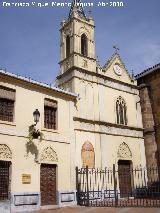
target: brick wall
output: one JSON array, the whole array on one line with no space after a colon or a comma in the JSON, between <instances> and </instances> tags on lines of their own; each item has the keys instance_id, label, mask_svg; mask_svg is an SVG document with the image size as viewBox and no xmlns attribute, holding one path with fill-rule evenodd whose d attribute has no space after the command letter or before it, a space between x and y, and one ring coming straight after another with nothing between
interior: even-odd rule
<instances>
[{"instance_id":1,"label":"brick wall","mask_svg":"<svg viewBox=\"0 0 160 213\"><path fill-rule=\"evenodd\" d=\"M157 159L160 163L159 159L160 147L160 70L157 70L145 76L138 79L138 84L140 87L140 97L141 101L142 115L144 130L145 149L146 155L147 166L157 165Z\"/></svg>"}]
</instances>

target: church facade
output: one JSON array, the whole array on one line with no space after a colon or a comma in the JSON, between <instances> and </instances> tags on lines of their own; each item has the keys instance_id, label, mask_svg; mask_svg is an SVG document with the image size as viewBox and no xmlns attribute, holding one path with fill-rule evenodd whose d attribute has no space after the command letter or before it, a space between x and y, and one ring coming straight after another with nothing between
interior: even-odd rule
<instances>
[{"instance_id":1,"label":"church facade","mask_svg":"<svg viewBox=\"0 0 160 213\"><path fill-rule=\"evenodd\" d=\"M77 7L72 7L67 21L62 21L60 30L61 34L61 50L60 73L57 78L59 87L71 92L78 94L78 101L75 109L74 122L76 153L76 164L80 167L86 164L85 159L82 159L82 155L86 140L86 147L90 147L89 149L94 150L94 155L92 161L87 163L92 167L103 167L118 163L118 161L123 159L131 161L134 167L140 164L144 166L145 164L145 159L143 133L141 114L139 92L135 80L131 77L126 69L124 64L121 59L117 49L110 59L106 63L102 68L97 61L95 55L94 22L91 17L87 18L82 10L77 12Z\"/></svg>"},{"instance_id":2,"label":"church facade","mask_svg":"<svg viewBox=\"0 0 160 213\"><path fill-rule=\"evenodd\" d=\"M57 87L52 87L0 70L0 167L1 173L0 194L0 208L7 212L11 207L12 212L22 212L26 210L31 210L56 206L76 205L76 179L75 166L82 167L97 168L112 167L114 163L116 168L126 166L133 168L146 165L139 92L137 85L136 80L130 76L117 50L102 68L95 58L94 22L91 17L87 18L82 8L76 5L74 0L70 11L68 20L62 21L60 32L61 39L60 48L61 54L60 63L60 72L56 80Z\"/></svg>"}]
</instances>

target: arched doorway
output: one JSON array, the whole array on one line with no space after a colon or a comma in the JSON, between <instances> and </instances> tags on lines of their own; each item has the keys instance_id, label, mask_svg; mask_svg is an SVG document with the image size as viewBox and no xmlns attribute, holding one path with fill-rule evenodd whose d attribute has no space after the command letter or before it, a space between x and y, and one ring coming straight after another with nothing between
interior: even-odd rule
<instances>
[{"instance_id":1,"label":"arched doorway","mask_svg":"<svg viewBox=\"0 0 160 213\"><path fill-rule=\"evenodd\" d=\"M93 145L88 141L84 143L82 147L81 153L82 157L82 167L84 167L88 166L90 168L94 168L95 166L95 154Z\"/></svg>"}]
</instances>

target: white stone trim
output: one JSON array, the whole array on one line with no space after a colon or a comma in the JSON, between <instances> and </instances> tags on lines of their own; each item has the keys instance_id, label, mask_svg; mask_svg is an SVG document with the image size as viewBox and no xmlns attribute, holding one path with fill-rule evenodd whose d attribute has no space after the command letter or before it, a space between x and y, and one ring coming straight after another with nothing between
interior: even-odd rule
<instances>
[{"instance_id":1,"label":"white stone trim","mask_svg":"<svg viewBox=\"0 0 160 213\"><path fill-rule=\"evenodd\" d=\"M120 136L124 136L138 138L143 138L143 131L140 130L140 131L132 129L127 128L123 128L110 126L100 125L96 125L84 122L75 121L75 130L91 132L103 134L114 135Z\"/></svg>"},{"instance_id":2,"label":"white stone trim","mask_svg":"<svg viewBox=\"0 0 160 213\"><path fill-rule=\"evenodd\" d=\"M15 129L4 128L0 128L0 134L5 135L20 137L28 138L28 132L26 131L19 131ZM63 143L71 144L70 143L70 142L68 138L66 139L65 137L61 136L58 134L58 135L55 133L50 133L53 135L50 135L44 134L44 139L42 140L49 141Z\"/></svg>"},{"instance_id":3,"label":"white stone trim","mask_svg":"<svg viewBox=\"0 0 160 213\"><path fill-rule=\"evenodd\" d=\"M5 75L3 76L8 76L14 78L19 79L23 81L31 83L35 85L38 85L42 87L48 88L54 91L62 93L68 95L75 97L77 97L77 94L63 90L57 87L51 86L53 85L48 85L48 84L36 81L28 77L29 78L21 76L17 74L17 75L6 71L1 69L0 70L0 74Z\"/></svg>"},{"instance_id":4,"label":"white stone trim","mask_svg":"<svg viewBox=\"0 0 160 213\"><path fill-rule=\"evenodd\" d=\"M118 159L122 159L125 160L123 159L127 160L132 159L132 154L130 149L128 145L124 142L122 143L121 143L118 149L117 155Z\"/></svg>"},{"instance_id":5,"label":"white stone trim","mask_svg":"<svg viewBox=\"0 0 160 213\"><path fill-rule=\"evenodd\" d=\"M122 83L117 81L117 82L111 79L105 79L106 76L103 77L105 78L98 76L93 76L86 73L81 72L77 70L75 70L62 77L64 78L58 79L59 83L59 85L66 83L66 82L71 80L72 77L78 78L84 81L84 80L87 81L105 86L106 87L112 88L118 90L129 93L136 95L139 95L139 93L138 89L131 87L133 86L125 85L122 81Z\"/></svg>"},{"instance_id":6,"label":"white stone trim","mask_svg":"<svg viewBox=\"0 0 160 213\"><path fill-rule=\"evenodd\" d=\"M40 155L40 163L57 163L58 162L58 158L57 154L53 148L51 147L48 147L44 148Z\"/></svg>"}]
</instances>

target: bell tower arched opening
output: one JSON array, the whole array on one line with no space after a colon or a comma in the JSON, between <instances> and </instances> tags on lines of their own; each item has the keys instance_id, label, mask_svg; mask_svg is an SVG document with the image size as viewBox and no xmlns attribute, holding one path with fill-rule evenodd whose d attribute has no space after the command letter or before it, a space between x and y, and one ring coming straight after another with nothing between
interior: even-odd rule
<instances>
[{"instance_id":1,"label":"bell tower arched opening","mask_svg":"<svg viewBox=\"0 0 160 213\"><path fill-rule=\"evenodd\" d=\"M83 33L81 36L81 53L83 56L87 56L88 54L88 49L87 36Z\"/></svg>"}]
</instances>

